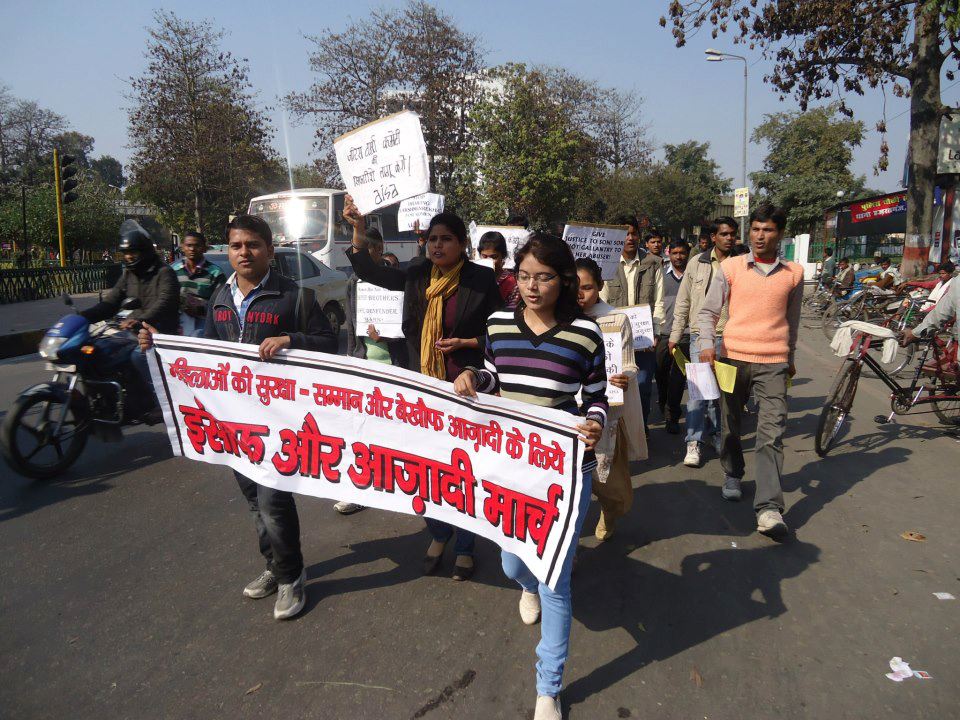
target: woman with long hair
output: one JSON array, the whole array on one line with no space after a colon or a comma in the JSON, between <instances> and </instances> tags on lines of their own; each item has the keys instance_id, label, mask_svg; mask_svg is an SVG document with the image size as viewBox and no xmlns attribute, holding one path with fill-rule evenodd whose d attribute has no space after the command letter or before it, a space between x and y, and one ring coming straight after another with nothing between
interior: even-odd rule
<instances>
[{"instance_id":1,"label":"woman with long hair","mask_svg":"<svg viewBox=\"0 0 960 720\"><path fill-rule=\"evenodd\" d=\"M594 447L601 434L607 415L605 356L603 337L596 323L583 315L578 304L578 278L572 251L559 237L535 233L514 257L521 300L516 309L496 312L488 320L484 365L470 366L457 378L454 386L457 394L474 397L478 391L561 410L584 418L578 427L587 445L582 468L578 521L554 591L538 580L515 554L502 551L502 563L505 573L522 587L519 605L521 620L527 625L541 620L541 640L537 647L537 694L535 720L559 720L561 715L559 699L572 619L570 573L580 530L590 499L591 477L596 464ZM577 393L581 394L582 404L577 405Z\"/></svg>"},{"instance_id":2,"label":"woman with long hair","mask_svg":"<svg viewBox=\"0 0 960 720\"><path fill-rule=\"evenodd\" d=\"M621 341L620 350L623 356L622 373L608 377L609 383L624 391L623 403L610 407L602 436L596 447L597 467L593 472L592 487L601 507L600 517L594 533L597 540L603 542L611 537L617 520L628 513L632 506L633 492L630 462L647 459L648 452L644 429L641 401L636 380L637 367L634 361L633 336L629 319L619 310L600 299L600 292L604 286L599 265L592 258L581 258L576 260L579 283L578 302L584 313L599 324L605 333L619 330Z\"/></svg>"},{"instance_id":3,"label":"woman with long hair","mask_svg":"<svg viewBox=\"0 0 960 720\"><path fill-rule=\"evenodd\" d=\"M409 369L441 380L454 381L466 366L481 364L483 359L482 343L488 317L502 305L495 275L491 269L468 261L466 255L468 242L466 226L460 217L451 212L443 212L433 217L426 232L425 254L413 260L406 269L375 264L367 249L365 220L348 194L343 216L353 227L352 247L347 257L359 279L390 290L404 292L402 328L408 347ZM433 574L440 565L446 545L456 534L454 580L468 580L474 573L475 534L427 517L425 521L433 539L422 562L424 574Z\"/></svg>"}]
</instances>

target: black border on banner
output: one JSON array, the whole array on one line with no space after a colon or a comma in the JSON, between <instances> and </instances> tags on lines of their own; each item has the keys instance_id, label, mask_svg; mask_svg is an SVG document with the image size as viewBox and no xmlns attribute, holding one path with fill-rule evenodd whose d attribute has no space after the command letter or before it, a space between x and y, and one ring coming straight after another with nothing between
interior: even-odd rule
<instances>
[{"instance_id":1,"label":"black border on banner","mask_svg":"<svg viewBox=\"0 0 960 720\"><path fill-rule=\"evenodd\" d=\"M376 382L386 380L392 384L399 385L415 392L423 392L464 407L476 409L477 403L463 400L456 393L442 391L425 385L414 385L387 372L380 375L359 369L355 366L317 359L293 358L286 356L276 356L270 361L261 360L256 350L245 351L240 349L233 351L190 343L188 338L184 338L184 342L173 342L156 339L154 344L157 348L176 351L180 349L260 362L270 362L308 368L328 369L330 365L340 372ZM546 422L533 416L526 417L525 413L511 410L496 409L494 412L567 437L573 440L573 460L570 466L572 475L570 479L571 496L566 515L563 519L561 537L565 535L578 502L576 483L576 474L580 467L578 433ZM164 392L173 417L182 456L186 457L183 446L182 436L167 380L159 354L155 354L164 386ZM562 548L559 543L547 571L547 585L551 584ZM575 553L575 546L567 549ZM227 341L211 340L218 343Z\"/></svg>"}]
</instances>

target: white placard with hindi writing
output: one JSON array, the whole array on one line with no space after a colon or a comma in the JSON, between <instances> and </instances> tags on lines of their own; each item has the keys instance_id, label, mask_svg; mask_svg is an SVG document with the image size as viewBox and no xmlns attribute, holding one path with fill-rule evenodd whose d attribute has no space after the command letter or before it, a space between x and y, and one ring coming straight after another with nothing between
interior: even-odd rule
<instances>
[{"instance_id":1,"label":"white placard with hindi writing","mask_svg":"<svg viewBox=\"0 0 960 720\"><path fill-rule=\"evenodd\" d=\"M644 350L654 347L654 331L652 313L649 305L644 304L631 306L617 309L626 315L630 321L633 334L633 345L635 350Z\"/></svg>"},{"instance_id":2,"label":"white placard with hindi writing","mask_svg":"<svg viewBox=\"0 0 960 720\"><path fill-rule=\"evenodd\" d=\"M687 362L685 366L688 393L691 401L710 400L716 400L720 398L720 389L710 363L699 363Z\"/></svg>"},{"instance_id":3,"label":"white placard with hindi writing","mask_svg":"<svg viewBox=\"0 0 960 720\"><path fill-rule=\"evenodd\" d=\"M601 278L610 279L616 276L620 258L623 250L628 230L627 226L595 225L585 224L569 224L564 227L563 239L567 242L576 258L591 258L597 262L601 270Z\"/></svg>"},{"instance_id":4,"label":"white placard with hindi writing","mask_svg":"<svg viewBox=\"0 0 960 720\"><path fill-rule=\"evenodd\" d=\"M410 198L401 202L398 211L398 228L400 232L414 230L415 222L419 220L420 231L425 231L429 225L431 218L444 211L445 195L429 193L424 194Z\"/></svg>"},{"instance_id":5,"label":"white placard with hindi writing","mask_svg":"<svg viewBox=\"0 0 960 720\"><path fill-rule=\"evenodd\" d=\"M362 214L426 193L430 190L429 162L419 116L411 111L404 111L367 124L347 133L333 142L339 169L346 189Z\"/></svg>"},{"instance_id":6,"label":"white placard with hindi writing","mask_svg":"<svg viewBox=\"0 0 960 720\"><path fill-rule=\"evenodd\" d=\"M367 328L370 324L374 325L379 335L385 338L403 338L402 324L403 304L404 293L400 291L391 291L366 282L357 282L356 318L356 330L359 336L366 336Z\"/></svg>"},{"instance_id":7,"label":"white placard with hindi writing","mask_svg":"<svg viewBox=\"0 0 960 720\"><path fill-rule=\"evenodd\" d=\"M624 404L624 393L622 389L612 385L609 381L610 377L623 372L623 353L621 333L602 332L605 349L605 364L608 381L606 389L607 399L610 404Z\"/></svg>"},{"instance_id":8,"label":"white placard with hindi writing","mask_svg":"<svg viewBox=\"0 0 960 720\"><path fill-rule=\"evenodd\" d=\"M503 267L509 269L514 267L514 255L528 240L530 233L526 228L515 226L478 225L471 221L469 228L470 235L474 248L478 249L479 240L486 233L492 231L499 232L505 238L507 249L507 255Z\"/></svg>"}]
</instances>

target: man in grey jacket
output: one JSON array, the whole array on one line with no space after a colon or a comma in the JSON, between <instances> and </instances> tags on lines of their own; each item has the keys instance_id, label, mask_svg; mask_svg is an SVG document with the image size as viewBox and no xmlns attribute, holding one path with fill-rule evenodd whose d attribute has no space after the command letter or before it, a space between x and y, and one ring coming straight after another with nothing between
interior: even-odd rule
<instances>
[{"instance_id":1,"label":"man in grey jacket","mask_svg":"<svg viewBox=\"0 0 960 720\"><path fill-rule=\"evenodd\" d=\"M681 342L685 330L689 328L690 340L690 361L699 363L699 335L698 316L714 275L719 272L719 264L732 254L739 232L739 226L732 217L719 217L714 220L711 235L713 246L710 251L696 255L689 261L677 294L674 310L674 318L669 340L670 353ZM719 403L715 400L693 400L688 398L686 413L686 440L687 452L683 462L687 467L700 467L703 442L709 439L715 447L719 447L720 435ZM721 316L716 329L717 348L722 338L722 333L726 320L726 311Z\"/></svg>"}]
</instances>

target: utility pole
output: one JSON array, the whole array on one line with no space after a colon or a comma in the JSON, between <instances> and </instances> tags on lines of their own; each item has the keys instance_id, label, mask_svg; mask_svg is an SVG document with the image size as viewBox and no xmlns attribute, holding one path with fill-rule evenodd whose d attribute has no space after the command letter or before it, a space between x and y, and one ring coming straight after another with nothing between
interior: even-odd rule
<instances>
[{"instance_id":1,"label":"utility pole","mask_svg":"<svg viewBox=\"0 0 960 720\"><path fill-rule=\"evenodd\" d=\"M707 62L718 62L735 59L743 61L744 66L743 75L744 80L743 103L743 127L741 188L747 188L747 155L748 133L748 66L747 59L743 56L728 53L724 53L714 49L707 49L705 53ZM746 231L747 217L740 224L741 243L746 244Z\"/></svg>"},{"instance_id":2,"label":"utility pole","mask_svg":"<svg viewBox=\"0 0 960 720\"><path fill-rule=\"evenodd\" d=\"M60 159L58 150L54 148L53 155L53 159L55 178L56 206L59 249L60 267L66 267L66 252L64 236L64 223L61 184Z\"/></svg>"}]
</instances>

